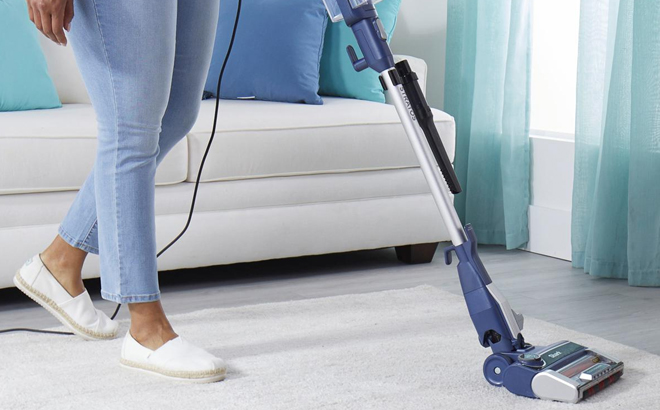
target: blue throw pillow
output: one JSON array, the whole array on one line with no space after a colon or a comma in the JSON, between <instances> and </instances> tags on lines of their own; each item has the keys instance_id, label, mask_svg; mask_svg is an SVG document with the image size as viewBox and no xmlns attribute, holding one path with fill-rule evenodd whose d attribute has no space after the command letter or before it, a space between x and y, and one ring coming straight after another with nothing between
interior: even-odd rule
<instances>
[{"instance_id":1,"label":"blue throw pillow","mask_svg":"<svg viewBox=\"0 0 660 410\"><path fill-rule=\"evenodd\" d=\"M29 19L26 0L0 0L0 65L0 111L13 111L61 107L61 103L53 83L49 75L45 58L38 42L38 32Z\"/></svg>"},{"instance_id":2,"label":"blue throw pillow","mask_svg":"<svg viewBox=\"0 0 660 410\"><path fill-rule=\"evenodd\" d=\"M352 45L360 57L360 52L352 30L342 21L337 23L330 24L327 29L320 71L320 94L380 102L385 103L384 92L378 78L379 74L369 68L359 73L355 71L346 51L347 45ZM376 9L388 35L388 42L390 41L395 28L401 0L384 0L376 5Z\"/></svg>"},{"instance_id":3,"label":"blue throw pillow","mask_svg":"<svg viewBox=\"0 0 660 410\"><path fill-rule=\"evenodd\" d=\"M322 98L318 95L320 61L323 47L324 35L328 20L322 0L249 0L242 2L242 8L234 46L224 74L221 88L221 98L230 99L251 99L316 104L323 104ZM212 61L205 87L205 96L215 96L218 78L230 40L236 12L237 0L222 0Z\"/></svg>"}]
</instances>

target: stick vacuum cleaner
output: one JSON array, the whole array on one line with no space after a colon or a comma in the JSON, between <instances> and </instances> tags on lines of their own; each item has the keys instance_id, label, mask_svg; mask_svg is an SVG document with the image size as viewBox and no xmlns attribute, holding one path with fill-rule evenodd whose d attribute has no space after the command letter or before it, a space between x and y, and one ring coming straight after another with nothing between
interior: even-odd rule
<instances>
[{"instance_id":1,"label":"stick vacuum cleaner","mask_svg":"<svg viewBox=\"0 0 660 410\"><path fill-rule=\"evenodd\" d=\"M333 22L344 21L353 31L363 57L359 59L356 52L351 46L346 49L356 71L370 68L379 73L382 86L393 101L438 208L451 237L452 245L444 250L446 264L451 265L453 252L459 257L458 272L463 293L481 345L492 350L492 354L484 360L483 371L486 381L495 386L503 386L512 393L527 397L575 403L600 391L618 380L623 373L624 366L622 362L598 351L569 341L562 341L546 346L536 346L526 343L522 335L523 316L515 312L491 280L477 253L477 239L473 229L469 224L463 227L452 204L448 191L454 194L461 193L461 188L435 126L432 113L418 84L418 78L405 60L395 64L392 53L387 43L387 35L374 7L374 0L323 0Z\"/></svg>"}]
</instances>

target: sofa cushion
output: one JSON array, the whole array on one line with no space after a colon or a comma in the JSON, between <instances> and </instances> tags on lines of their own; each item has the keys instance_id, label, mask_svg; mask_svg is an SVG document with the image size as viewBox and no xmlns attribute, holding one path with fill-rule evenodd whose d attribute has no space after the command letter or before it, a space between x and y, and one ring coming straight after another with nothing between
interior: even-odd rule
<instances>
[{"instance_id":1,"label":"sofa cushion","mask_svg":"<svg viewBox=\"0 0 660 410\"><path fill-rule=\"evenodd\" d=\"M394 107L384 104L358 100L327 97L324 106L303 105L271 102L221 100L217 133L202 176L203 181L235 180L277 176L307 175L417 167L418 163L410 146ZM93 166L96 150L96 123L93 108L87 104L64 104L63 108L56 110L0 113L0 190L0 194L78 190ZM191 133L173 148L158 168L156 179L158 185L174 184L185 180L194 181L211 131L215 100L203 101L199 117ZM454 155L454 124L452 116L434 109L435 121L450 157Z\"/></svg>"},{"instance_id":2,"label":"sofa cushion","mask_svg":"<svg viewBox=\"0 0 660 410\"><path fill-rule=\"evenodd\" d=\"M418 167L419 165L394 107L386 104L350 99L327 97L323 106L305 105L257 101L237 101L221 100L216 135L204 167L202 181L233 180L266 177L316 174ZM196 124L188 136L190 157L189 164L188 181L195 181L200 163L208 142L212 126L215 100L205 100ZM454 119L442 111L433 110L436 125L450 157L454 158Z\"/></svg>"},{"instance_id":3,"label":"sofa cushion","mask_svg":"<svg viewBox=\"0 0 660 410\"><path fill-rule=\"evenodd\" d=\"M0 182L0 195L5 194L75 190L79 189L94 165L97 142L96 138L97 128L94 110L90 104L64 104L61 109L0 113ZM187 144L185 138L170 151L158 168L156 179L158 185L177 183L186 180L188 164Z\"/></svg>"},{"instance_id":4,"label":"sofa cushion","mask_svg":"<svg viewBox=\"0 0 660 410\"><path fill-rule=\"evenodd\" d=\"M262 178L204 183L199 188L195 209L195 214L208 212L243 211L258 208L270 208L300 206L328 203L371 200L414 195L429 195L429 189L420 169L415 168L389 170L288 177ZM77 191L59 191L35 193L20 195L0 195L0 232L5 228L15 228L39 225L57 224L64 218L76 195ZM187 182L177 184L157 187L155 191L155 212L157 216L178 215L188 215L190 208L190 203L194 188L194 183Z\"/></svg>"}]
</instances>

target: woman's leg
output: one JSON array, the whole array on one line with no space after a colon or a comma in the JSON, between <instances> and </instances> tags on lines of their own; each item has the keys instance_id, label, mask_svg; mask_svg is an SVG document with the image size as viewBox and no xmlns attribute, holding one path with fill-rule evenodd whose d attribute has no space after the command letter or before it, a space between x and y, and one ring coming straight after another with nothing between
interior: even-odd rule
<instances>
[{"instance_id":1,"label":"woman's leg","mask_svg":"<svg viewBox=\"0 0 660 410\"><path fill-rule=\"evenodd\" d=\"M50 245L41 254L42 260L52 273L71 295L76 296L84 292L84 286L82 280L82 269L87 253L99 254L98 245L98 226L96 214L96 205L93 167L77 194L65 217L58 228L58 234ZM194 86L184 90L175 77L180 77L175 69L169 105L163 118L159 142L159 151L156 161L158 166L175 145L189 132L193 125L197 116L201 100L200 95L193 95ZM182 96L178 100L171 98L177 94ZM175 89L182 89L179 93L175 93Z\"/></svg>"},{"instance_id":2,"label":"woman's leg","mask_svg":"<svg viewBox=\"0 0 660 410\"><path fill-rule=\"evenodd\" d=\"M129 0L90 0L75 2L75 15L69 36L97 116L98 126L98 146L93 178L88 179L86 188L94 192L94 197L81 195L79 205L95 206L98 223L94 228L94 216L88 212L79 214L76 227L88 227L87 237L96 230L101 266L102 294L104 298L122 303L159 300L155 251L154 192L154 181L161 123L169 98L175 54L176 14L176 0L148 0L137 2Z\"/></svg>"},{"instance_id":3,"label":"woman's leg","mask_svg":"<svg viewBox=\"0 0 660 410\"><path fill-rule=\"evenodd\" d=\"M40 253L40 257L47 268L58 281L68 292L71 296L75 297L83 293L85 289L82 279L81 270L88 252L72 246L57 235L47 249Z\"/></svg>"},{"instance_id":4,"label":"woman's leg","mask_svg":"<svg viewBox=\"0 0 660 410\"><path fill-rule=\"evenodd\" d=\"M211 52L213 45L213 38L208 38L209 32L213 34L217 19L208 18L204 25L197 19L198 24L192 29L177 32L176 54L170 95L166 111L162 120L162 128L159 138L159 152L155 162L159 165L170 150L192 129L197 117L201 101L201 96L208 71L205 66L210 65ZM92 169L79 191L58 230L59 236L73 248L90 253L99 254L95 195L94 194L94 169ZM220 0L197 0L186 2L184 10L178 9L177 21L180 26L182 20L189 21L191 15L202 15L194 9L200 8L211 11L205 16L212 16Z\"/></svg>"},{"instance_id":5,"label":"woman's leg","mask_svg":"<svg viewBox=\"0 0 660 410\"><path fill-rule=\"evenodd\" d=\"M198 116L204 86L210 65L219 11L219 0L179 0L177 13L176 54L170 95L166 112L163 120L161 138L162 143L170 148L190 131ZM166 317L160 301L148 303L138 303L128 304L131 315L131 335L142 345L152 349L156 349L176 336Z\"/></svg>"},{"instance_id":6,"label":"woman's leg","mask_svg":"<svg viewBox=\"0 0 660 410\"><path fill-rule=\"evenodd\" d=\"M158 142L159 147L155 165L160 163L166 154L192 128L198 113L203 87L210 62L218 11L218 0L187 0L178 7L175 57L171 88ZM52 270L61 272L65 279L62 283L79 283L78 288L79 292L83 291L80 271L87 252L99 253L99 234L96 214L95 179L93 170L83 185L60 228L59 235L48 249L41 254L44 261ZM169 325L158 301L128 305L132 318L131 332L136 339L145 345L157 346L176 336ZM151 336L157 339L150 343L147 339Z\"/></svg>"}]
</instances>

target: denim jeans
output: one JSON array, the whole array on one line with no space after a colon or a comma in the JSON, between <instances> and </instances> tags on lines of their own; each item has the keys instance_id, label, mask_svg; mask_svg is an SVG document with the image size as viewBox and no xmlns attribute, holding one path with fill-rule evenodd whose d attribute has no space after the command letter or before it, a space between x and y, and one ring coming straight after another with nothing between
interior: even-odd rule
<instances>
[{"instance_id":1,"label":"denim jeans","mask_svg":"<svg viewBox=\"0 0 660 410\"><path fill-rule=\"evenodd\" d=\"M98 142L95 164L58 229L59 235L70 245L100 256L101 295L104 299L120 303L148 302L160 299L157 271L154 201L156 169L166 154L190 131L198 115L203 89L210 64L218 17L219 0L74 0L74 19L68 37L97 117L98 125Z\"/></svg>"}]
</instances>

